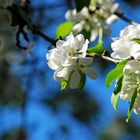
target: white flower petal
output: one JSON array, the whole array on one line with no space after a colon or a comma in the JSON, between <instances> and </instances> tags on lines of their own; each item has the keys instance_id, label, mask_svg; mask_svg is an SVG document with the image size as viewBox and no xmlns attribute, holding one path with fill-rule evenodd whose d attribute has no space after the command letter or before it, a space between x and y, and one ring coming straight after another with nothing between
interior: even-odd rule
<instances>
[{"instance_id":1,"label":"white flower petal","mask_svg":"<svg viewBox=\"0 0 140 140\"><path fill-rule=\"evenodd\" d=\"M87 57L83 58L79 58L79 65L85 66L89 66L90 65L93 63L93 58Z\"/></svg>"},{"instance_id":2,"label":"white flower petal","mask_svg":"<svg viewBox=\"0 0 140 140\"><path fill-rule=\"evenodd\" d=\"M62 48L62 47L65 43L66 42L62 40L58 40L56 43L56 47L59 48L63 49Z\"/></svg>"},{"instance_id":3,"label":"white flower petal","mask_svg":"<svg viewBox=\"0 0 140 140\"><path fill-rule=\"evenodd\" d=\"M70 83L71 88L75 89L78 83L79 85L79 81L81 78L80 73L77 71L82 68L81 67L90 65L92 62L93 61L92 58L86 58L86 53L88 46L88 40L85 40L84 36L81 34L74 37L72 33L66 37L66 40L61 40L57 41L56 45L57 47L51 50L46 54L46 59L47 57L49 67L53 70L55 70L54 75L54 79L58 81L60 81L62 78L66 80L66 81L70 80L71 85ZM72 74L71 79L70 76L72 71L74 71ZM75 79L76 77L76 81Z\"/></svg>"},{"instance_id":4,"label":"white flower petal","mask_svg":"<svg viewBox=\"0 0 140 140\"><path fill-rule=\"evenodd\" d=\"M63 68L59 71L58 71L56 75L57 77L61 77L65 79L67 82L69 79L69 77L72 70L70 67L66 67L64 68Z\"/></svg>"},{"instance_id":5,"label":"white flower petal","mask_svg":"<svg viewBox=\"0 0 140 140\"><path fill-rule=\"evenodd\" d=\"M98 31L94 30L92 30L91 34L90 41L95 41L98 35Z\"/></svg>"},{"instance_id":6,"label":"white flower petal","mask_svg":"<svg viewBox=\"0 0 140 140\"><path fill-rule=\"evenodd\" d=\"M70 88L72 89L76 89L78 86L80 82L81 78L81 76L79 72L78 71L74 71L71 76L70 79Z\"/></svg>"},{"instance_id":7,"label":"white flower petal","mask_svg":"<svg viewBox=\"0 0 140 140\"><path fill-rule=\"evenodd\" d=\"M98 33L98 29L101 27L103 28L104 32L104 33L108 33L109 29L108 24L110 24L118 19L118 17L113 14L118 8L119 4L114 2L113 0L107 0L101 1L103 0L98 0L98 2L95 2L91 1L90 7L84 7L81 9L82 10L77 12L76 9L70 10L67 11L65 16L68 21L72 21L76 24L73 26L73 30L75 34L82 31L83 30L91 30L93 31L91 36L90 39L92 41L94 41L97 37ZM89 8L94 11L95 10L95 13L91 14L90 15ZM97 9L98 5L100 5L100 9L96 10L95 9ZM104 19L102 18L103 16L104 18ZM89 29L86 28L90 27L89 28ZM90 29L91 28L93 29Z\"/></svg>"},{"instance_id":8,"label":"white flower petal","mask_svg":"<svg viewBox=\"0 0 140 140\"><path fill-rule=\"evenodd\" d=\"M77 12L76 9L72 9L74 10L68 10L65 15L65 18L70 21L75 21L76 19L77 14L76 16Z\"/></svg>"},{"instance_id":9,"label":"white flower petal","mask_svg":"<svg viewBox=\"0 0 140 140\"><path fill-rule=\"evenodd\" d=\"M87 52L86 54L88 48L88 44L89 42L86 38L85 44L84 42L83 47L79 50L80 51L78 52L83 54L80 56L85 57L86 57Z\"/></svg>"},{"instance_id":10,"label":"white flower petal","mask_svg":"<svg viewBox=\"0 0 140 140\"><path fill-rule=\"evenodd\" d=\"M53 77L54 79L55 80L59 82L61 82L61 80L62 78L57 76L57 74L59 70L56 70L54 73Z\"/></svg>"},{"instance_id":11,"label":"white flower petal","mask_svg":"<svg viewBox=\"0 0 140 140\"><path fill-rule=\"evenodd\" d=\"M81 32L84 27L85 23L85 21L82 21L78 23L73 26L73 30L76 34L80 32Z\"/></svg>"},{"instance_id":12,"label":"white flower petal","mask_svg":"<svg viewBox=\"0 0 140 140\"><path fill-rule=\"evenodd\" d=\"M85 42L85 39L83 35L81 34L77 35L75 38L79 41L80 45L81 48Z\"/></svg>"},{"instance_id":13,"label":"white flower petal","mask_svg":"<svg viewBox=\"0 0 140 140\"><path fill-rule=\"evenodd\" d=\"M129 25L120 32L120 37L115 40L114 41L111 45L112 48L114 52L110 55L113 57L117 59L122 59L122 60L130 57L134 57L135 60L139 60L140 58L140 44L135 41L133 41L133 39L138 38L140 38L140 25Z\"/></svg>"},{"instance_id":14,"label":"white flower petal","mask_svg":"<svg viewBox=\"0 0 140 140\"><path fill-rule=\"evenodd\" d=\"M111 24L119 18L115 15L112 15L106 19L106 22L109 26Z\"/></svg>"},{"instance_id":15,"label":"white flower petal","mask_svg":"<svg viewBox=\"0 0 140 140\"><path fill-rule=\"evenodd\" d=\"M81 71L87 75L92 79L96 79L97 77L96 73L93 71L94 70L89 67L84 67L86 68L82 68Z\"/></svg>"}]
</instances>

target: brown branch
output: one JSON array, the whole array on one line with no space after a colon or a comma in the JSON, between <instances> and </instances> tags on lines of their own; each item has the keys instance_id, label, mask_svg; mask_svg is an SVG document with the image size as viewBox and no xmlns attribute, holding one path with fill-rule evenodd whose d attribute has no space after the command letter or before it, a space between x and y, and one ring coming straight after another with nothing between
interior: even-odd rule
<instances>
[{"instance_id":1,"label":"brown branch","mask_svg":"<svg viewBox=\"0 0 140 140\"><path fill-rule=\"evenodd\" d=\"M36 34L40 36L45 39L45 40L49 42L53 45L56 46L56 41L58 41L51 38L44 33L39 30L36 25L32 24L31 20L28 16L27 14L29 13L26 12L28 8L26 8L24 4L24 6L19 6L15 4L12 4L11 6L7 8L12 14L12 20L17 22L18 23L12 23L16 25L13 26L17 25L15 26L19 25L22 30L23 31L24 26L25 26L27 25L29 30L31 30L33 34ZM25 34L23 34L24 36L25 37ZM25 38L26 39L27 41L27 38ZM21 32L23 33L25 32ZM17 20L18 18L18 21Z\"/></svg>"},{"instance_id":2,"label":"brown branch","mask_svg":"<svg viewBox=\"0 0 140 140\"><path fill-rule=\"evenodd\" d=\"M54 46L56 46L56 43L58 41L51 38L44 33L39 30L37 30L33 28L31 28L33 29L29 28L33 33L40 36L45 39L45 40L49 42Z\"/></svg>"},{"instance_id":3,"label":"brown branch","mask_svg":"<svg viewBox=\"0 0 140 140\"><path fill-rule=\"evenodd\" d=\"M127 17L125 17L123 13L118 11L115 11L114 14L126 22L130 24L136 25L139 24L133 21Z\"/></svg>"},{"instance_id":4,"label":"brown branch","mask_svg":"<svg viewBox=\"0 0 140 140\"><path fill-rule=\"evenodd\" d=\"M112 58L108 56L106 56L102 54L87 54L88 57L99 58L112 62L116 64L120 62L120 60L117 60Z\"/></svg>"}]
</instances>

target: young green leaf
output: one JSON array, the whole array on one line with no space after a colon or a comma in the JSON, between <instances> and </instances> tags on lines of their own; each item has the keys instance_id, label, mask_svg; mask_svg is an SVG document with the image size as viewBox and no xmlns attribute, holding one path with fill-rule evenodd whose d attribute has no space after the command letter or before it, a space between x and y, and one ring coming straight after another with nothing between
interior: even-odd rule
<instances>
[{"instance_id":1,"label":"young green leaf","mask_svg":"<svg viewBox=\"0 0 140 140\"><path fill-rule=\"evenodd\" d=\"M117 82L113 93L116 95L121 91L122 85L123 75Z\"/></svg>"},{"instance_id":2,"label":"young green leaf","mask_svg":"<svg viewBox=\"0 0 140 140\"><path fill-rule=\"evenodd\" d=\"M89 6L90 2L90 0L75 0L76 6L76 8L78 12L81 11L82 8L86 6L87 8Z\"/></svg>"},{"instance_id":3,"label":"young green leaf","mask_svg":"<svg viewBox=\"0 0 140 140\"><path fill-rule=\"evenodd\" d=\"M87 52L90 53L99 54L103 54L103 53L105 50L102 45L102 43L98 43L95 47L88 48Z\"/></svg>"},{"instance_id":4,"label":"young green leaf","mask_svg":"<svg viewBox=\"0 0 140 140\"><path fill-rule=\"evenodd\" d=\"M131 116L131 115L135 101L137 97L137 88L136 88L131 99L130 105L129 108L127 115L126 123L127 122L128 122Z\"/></svg>"},{"instance_id":5,"label":"young green leaf","mask_svg":"<svg viewBox=\"0 0 140 140\"><path fill-rule=\"evenodd\" d=\"M66 89L68 86L68 81L67 81L63 79L61 81L61 90Z\"/></svg>"},{"instance_id":6,"label":"young green leaf","mask_svg":"<svg viewBox=\"0 0 140 140\"><path fill-rule=\"evenodd\" d=\"M131 40L134 41L138 43L139 45L140 43L140 38L135 38Z\"/></svg>"},{"instance_id":7,"label":"young green leaf","mask_svg":"<svg viewBox=\"0 0 140 140\"><path fill-rule=\"evenodd\" d=\"M123 69L128 61L129 60L124 60L118 64L115 69L114 69L110 72L109 73L107 76L106 81L106 87L109 88L113 82L113 81L118 79L123 76Z\"/></svg>"},{"instance_id":8,"label":"young green leaf","mask_svg":"<svg viewBox=\"0 0 140 140\"><path fill-rule=\"evenodd\" d=\"M65 22L59 25L58 30L57 28L56 36L57 38L61 37L65 37L66 36L72 31L72 26L73 28L74 23L69 21L70 22Z\"/></svg>"}]
</instances>

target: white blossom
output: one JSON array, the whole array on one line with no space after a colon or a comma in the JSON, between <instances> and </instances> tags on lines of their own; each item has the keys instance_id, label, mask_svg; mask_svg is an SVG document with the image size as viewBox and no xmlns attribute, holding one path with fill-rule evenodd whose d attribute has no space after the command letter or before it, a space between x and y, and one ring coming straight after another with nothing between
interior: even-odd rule
<instances>
[{"instance_id":1,"label":"white blossom","mask_svg":"<svg viewBox=\"0 0 140 140\"><path fill-rule=\"evenodd\" d=\"M96 0L96 2L91 2L91 4L89 8L88 7L84 7L81 11L77 12L76 9L70 10L67 11L65 15L66 20L74 22L75 24L73 28L73 32L76 34L84 30L91 30L91 34L90 41L94 41L97 37L99 33L99 28L103 28L103 29L105 33L109 33L110 31L109 27L107 27L119 18L113 13L118 9L118 3L114 3L114 1L112 0ZM97 6L100 6L100 8L97 8Z\"/></svg>"},{"instance_id":2,"label":"white blossom","mask_svg":"<svg viewBox=\"0 0 140 140\"><path fill-rule=\"evenodd\" d=\"M139 38L140 40L140 25L130 25L124 29L120 32L120 36L114 40L114 41L111 46L113 50L113 53L110 55L114 58L119 59L126 59L130 57L132 57L137 60L139 60L140 58L140 44L133 39Z\"/></svg>"},{"instance_id":3,"label":"white blossom","mask_svg":"<svg viewBox=\"0 0 140 140\"><path fill-rule=\"evenodd\" d=\"M80 72L81 74L81 72L86 74L92 78L95 79L96 77L96 75L94 71L89 70L89 67L88 67L92 62L93 61L92 58L86 57L86 53L88 46L89 41L87 40L85 40L84 36L81 34L80 34L75 37L74 37L72 33L68 36L67 36L65 40L58 40L56 43L56 48L49 50L49 51L46 56L48 61L48 65L51 69L55 71L54 74L54 79L61 82L62 79L69 81L70 88L75 89L79 85L81 78Z\"/></svg>"},{"instance_id":4,"label":"white blossom","mask_svg":"<svg viewBox=\"0 0 140 140\"><path fill-rule=\"evenodd\" d=\"M124 68L123 84L122 87L120 97L121 99L131 101L133 95L135 91L136 89L137 91L137 99L136 97L134 105L133 107L134 111L136 114L140 113L140 62L133 60L132 60L128 62Z\"/></svg>"}]
</instances>

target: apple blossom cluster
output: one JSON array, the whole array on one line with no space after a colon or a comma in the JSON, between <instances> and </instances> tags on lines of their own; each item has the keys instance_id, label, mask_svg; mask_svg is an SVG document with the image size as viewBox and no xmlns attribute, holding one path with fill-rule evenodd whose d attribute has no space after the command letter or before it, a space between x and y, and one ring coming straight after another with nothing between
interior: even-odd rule
<instances>
[{"instance_id":1,"label":"apple blossom cluster","mask_svg":"<svg viewBox=\"0 0 140 140\"><path fill-rule=\"evenodd\" d=\"M90 6L88 7L83 7L78 13L76 9L70 10L67 11L65 15L66 20L74 22L73 30L74 34L77 34L81 32L90 32L90 41L94 41L97 37L99 34L99 30L101 27L105 34L111 33L110 32L110 30L108 26L118 19L118 18L114 13L118 8L119 4L114 2L114 0L92 0Z\"/></svg>"},{"instance_id":2,"label":"apple blossom cluster","mask_svg":"<svg viewBox=\"0 0 140 140\"><path fill-rule=\"evenodd\" d=\"M105 56L106 52L103 46L103 42L102 35L110 32L109 25L116 21L119 17L114 14L118 11L119 4L114 1L116 0L91 0L90 4L87 8L84 4L83 7L79 12L75 9L66 11L65 17L70 25L67 29L67 24L62 24L57 32L58 34L57 36L62 38L57 41L57 42L49 37L43 33L39 31L34 29L30 20L25 18L24 11L20 10L19 15L23 21L25 20L28 28L30 30L34 33L39 35L54 45L56 45L54 49L49 50L46 56L47 62L48 60L48 65L54 72L53 76L55 80L61 83L61 89L64 89L68 87L72 89L81 89L84 87L86 80L86 75L95 80L97 76L95 72L91 67L94 58L99 58L107 60L112 62L117 63L116 68L108 74L106 84L108 88L116 79L116 85L111 99L113 103L114 108L117 109L118 99L126 100L130 102L130 106L128 112L128 120L133 109L136 114L140 114L140 49L140 24L130 25L123 30L121 32L119 37L113 39L111 46L112 50L111 57ZM20 24L16 24L15 27L11 26L12 20L13 18L11 14L16 12L10 12L7 7L12 4L12 0L0 0L0 58L10 58L11 49L14 53L12 46L16 46L16 32ZM89 40L94 42L99 35L98 45L88 48ZM32 45L26 50L28 53L32 46ZM24 33L25 40L28 42L26 35ZM59 32L64 32L65 33L61 35ZM67 38L62 39L65 35L66 37ZM128 19L124 18L125 22ZM69 32L70 34L66 36ZM83 36L86 35L86 38Z\"/></svg>"},{"instance_id":3,"label":"apple blossom cluster","mask_svg":"<svg viewBox=\"0 0 140 140\"><path fill-rule=\"evenodd\" d=\"M16 45L15 40L16 40L15 37L16 28L15 28L10 25L12 21L11 19L11 17L12 19L11 14L6 8L11 5L12 1L10 0L0 0L0 22L1 20L0 25L0 55L1 55L0 59L3 58L5 58L9 53L10 48L12 51L12 47L10 46Z\"/></svg>"},{"instance_id":4,"label":"apple blossom cluster","mask_svg":"<svg viewBox=\"0 0 140 140\"><path fill-rule=\"evenodd\" d=\"M71 89L75 89L79 87L82 82L84 82L83 75L84 77L86 73L90 78L95 79L96 77L96 75L94 71L90 68L90 64L92 64L94 58L86 57L86 53L88 46L89 41L86 38L86 41L84 37L82 34L78 34L75 38L71 32L70 35L67 36L65 40L58 40L56 43L56 48L49 50L49 51L46 56L48 61L48 65L51 69L55 71L54 74L54 79L60 82L64 81L67 82Z\"/></svg>"},{"instance_id":5,"label":"apple blossom cluster","mask_svg":"<svg viewBox=\"0 0 140 140\"><path fill-rule=\"evenodd\" d=\"M124 100L133 101L131 100L135 97L133 108L135 113L140 113L140 60L140 25L130 25L120 32L120 37L116 38L112 44L113 53L111 55L113 58L121 60L130 59L130 60L125 66L123 70L123 74L122 87L120 93L120 98ZM132 59L134 60L131 60Z\"/></svg>"}]
</instances>

